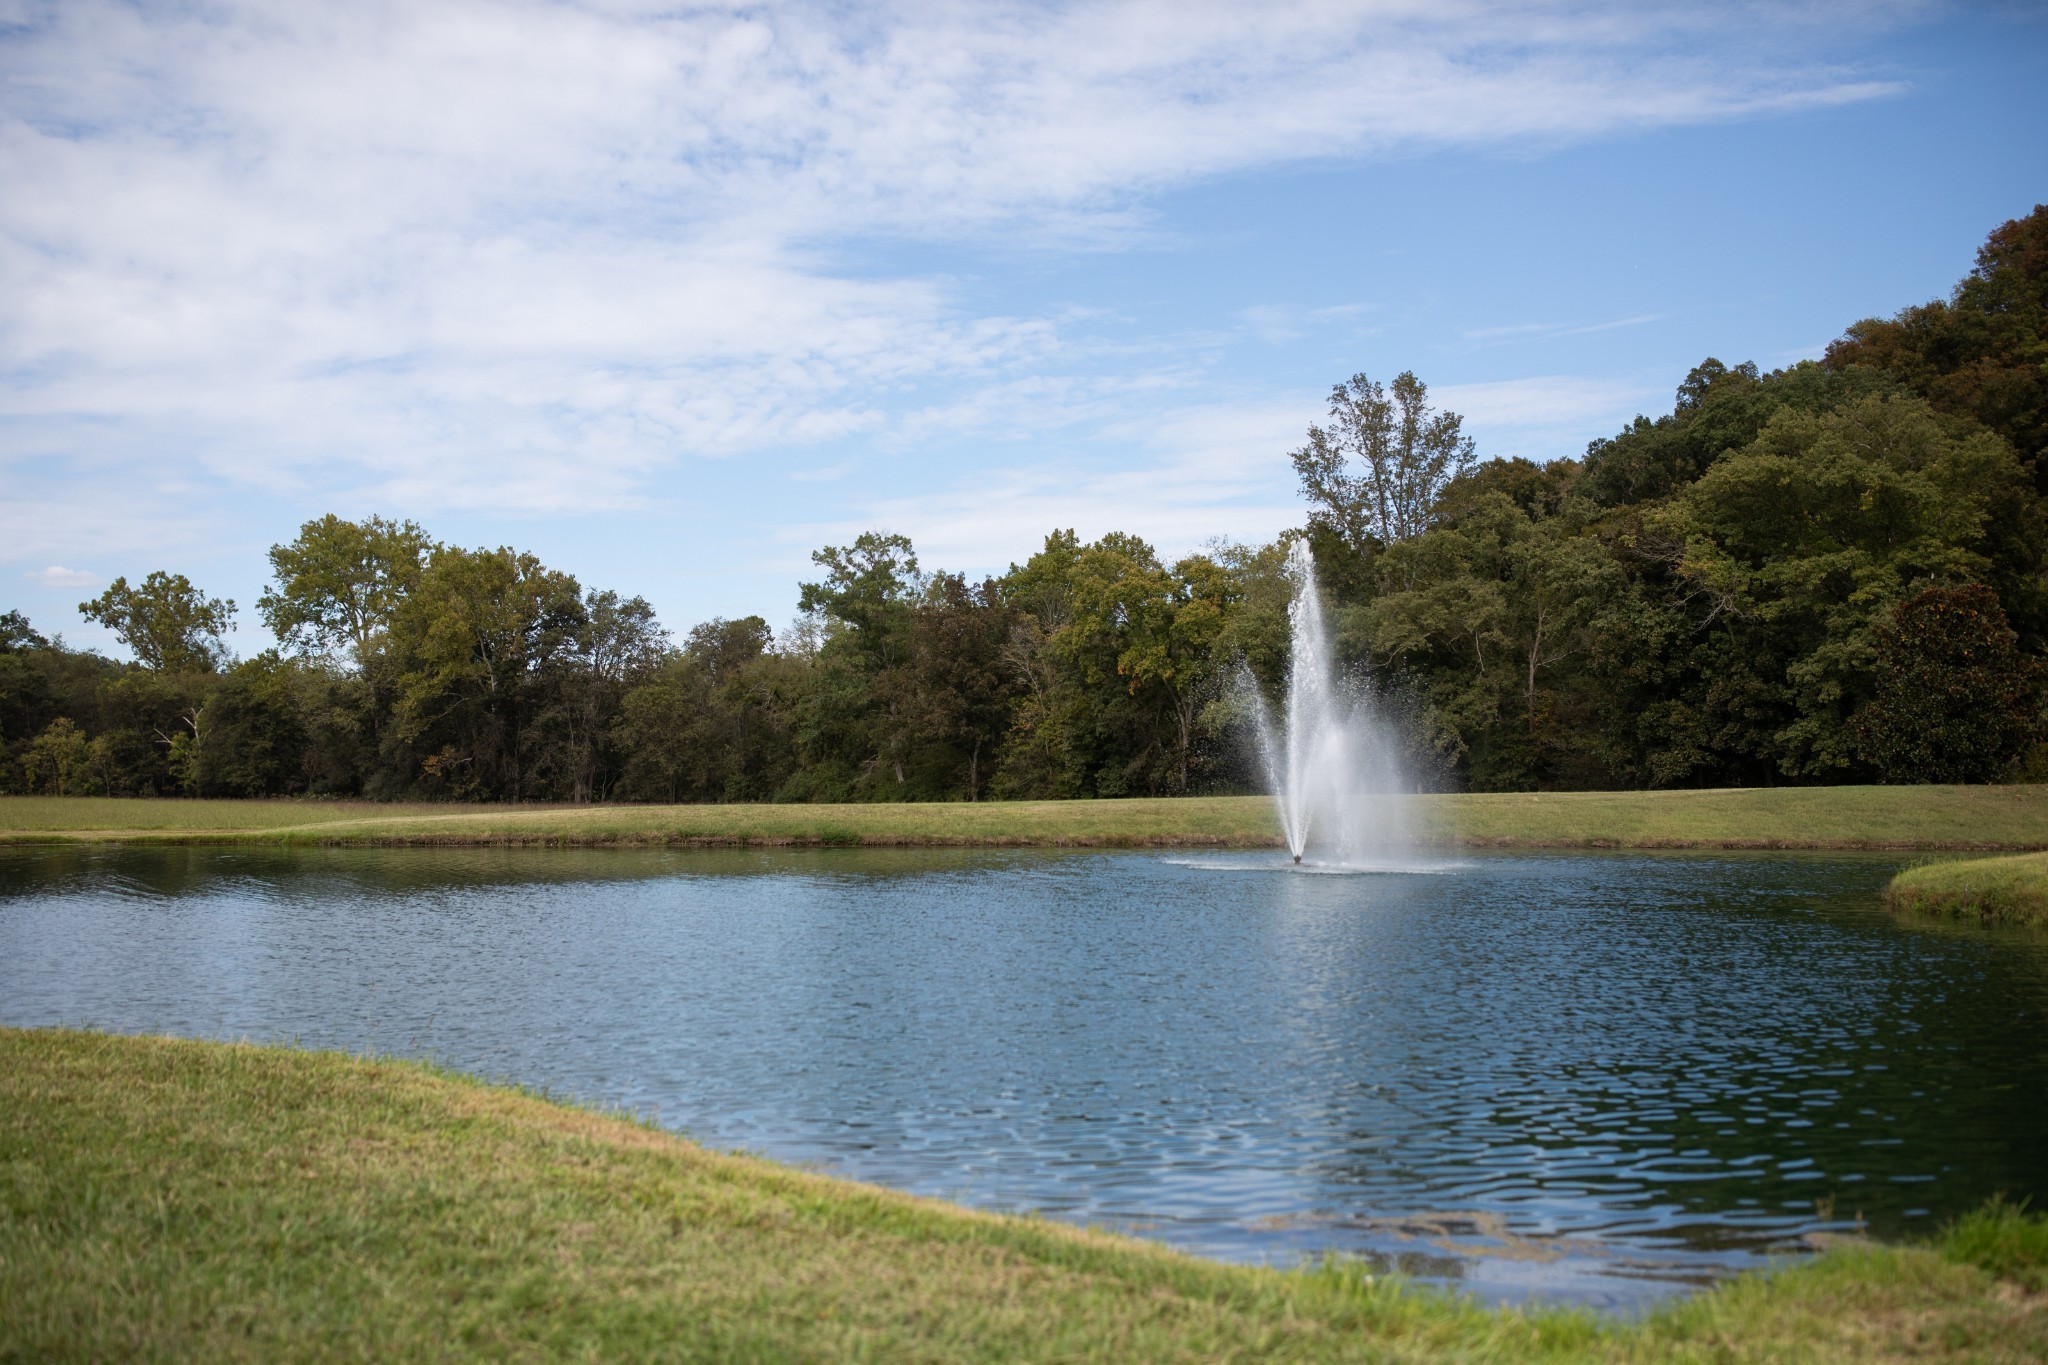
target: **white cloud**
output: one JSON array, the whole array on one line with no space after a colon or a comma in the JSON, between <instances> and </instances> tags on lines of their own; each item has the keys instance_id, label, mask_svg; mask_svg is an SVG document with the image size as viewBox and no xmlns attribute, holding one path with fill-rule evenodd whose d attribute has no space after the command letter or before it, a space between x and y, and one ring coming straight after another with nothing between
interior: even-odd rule
<instances>
[{"instance_id":1,"label":"white cloud","mask_svg":"<svg viewBox=\"0 0 2048 1365\"><path fill-rule=\"evenodd\" d=\"M1272 304L1256 305L1239 310L1237 316L1244 326L1261 341L1276 344L1299 339L1315 328L1346 325L1356 334L1369 330L1359 326L1359 318L1373 310L1371 305L1354 303L1311 308Z\"/></svg>"},{"instance_id":2,"label":"white cloud","mask_svg":"<svg viewBox=\"0 0 2048 1365\"><path fill-rule=\"evenodd\" d=\"M842 542L864 530L886 529L910 536L924 565L974 573L997 572L1035 552L1050 529L1075 529L1086 541L1117 530L1144 536L1169 560L1197 550L1227 524L1240 540L1263 541L1302 520L1288 452L1301 443L1312 401L1301 400L1258 405L1190 407L1165 422L1109 426L1104 435L1144 452L1135 467L1107 466L1079 451L1036 450L1032 462L980 472L929 494L866 500L846 520L791 528L784 537L791 548Z\"/></svg>"},{"instance_id":3,"label":"white cloud","mask_svg":"<svg viewBox=\"0 0 2048 1365\"><path fill-rule=\"evenodd\" d=\"M1436 386L1429 393L1436 406L1461 414L1481 458L1520 457L1542 461L1582 455L1589 438L1613 434L1639 413L1669 411L1671 386L1633 379L1547 374L1503 381Z\"/></svg>"},{"instance_id":4,"label":"white cloud","mask_svg":"<svg viewBox=\"0 0 2048 1365\"><path fill-rule=\"evenodd\" d=\"M43 586L53 588L82 588L95 586L101 581L99 575L87 570L79 570L53 565L38 571L27 573L25 577Z\"/></svg>"},{"instance_id":5,"label":"white cloud","mask_svg":"<svg viewBox=\"0 0 2048 1365\"><path fill-rule=\"evenodd\" d=\"M1593 334L1636 327L1662 320L1662 314L1644 314L1589 324L1517 324L1467 329L1462 334L1465 339L1487 345L1494 345L1527 340L1540 340Z\"/></svg>"},{"instance_id":6,"label":"white cloud","mask_svg":"<svg viewBox=\"0 0 2048 1365\"><path fill-rule=\"evenodd\" d=\"M927 567L995 573L1038 549L1047 530L1073 528L1087 541L1113 530L1141 534L1169 559L1198 550L1225 526L1240 540L1260 542L1301 523L1304 510L1289 456L1324 410L1313 396L1301 393L1279 401L1188 405L1163 421L1103 417L1088 429L1099 439L1140 452L1129 464L1107 464L1041 435L1029 461L963 476L943 489L902 497L875 497L858 503L840 520L788 528L783 538L792 552L780 568L806 568L796 549L846 541L863 530L884 529L909 535ZM1629 380L1551 375L1431 388L1431 403L1462 414L1483 458L1512 455L1543 459L1581 454L1588 435L1616 430L1644 407L1669 402L1668 390ZM1114 394L1075 394L1075 404L1110 403Z\"/></svg>"},{"instance_id":7,"label":"white cloud","mask_svg":"<svg viewBox=\"0 0 2048 1365\"><path fill-rule=\"evenodd\" d=\"M1551 374L1504 381L1439 386L1430 390L1433 404L1463 414L1469 423L1505 427L1566 426L1581 428L1621 410L1653 399L1660 391L1634 381Z\"/></svg>"},{"instance_id":8,"label":"white cloud","mask_svg":"<svg viewBox=\"0 0 2048 1365\"><path fill-rule=\"evenodd\" d=\"M0 418L0 458L156 471L303 500L345 494L422 514L446 506L575 512L628 506L675 460L875 435L897 440L1010 403L1020 386L1049 385L1070 345L1059 317L977 316L942 277L857 270L835 252L856 237L1114 244L1146 229L1145 194L1243 168L1417 146L1546 143L1875 98L1895 87L1782 55L1837 16L1829 7L1757 5L1735 26L1712 9L1438 0L1273 4L925 4L863 10L819 2L734 10L612 0L283 5L230 0L167 7L67 0L15 6L0 56ZM35 544L88 542L113 524L89 522ZM1306 320L1248 317L1278 335Z\"/></svg>"}]
</instances>

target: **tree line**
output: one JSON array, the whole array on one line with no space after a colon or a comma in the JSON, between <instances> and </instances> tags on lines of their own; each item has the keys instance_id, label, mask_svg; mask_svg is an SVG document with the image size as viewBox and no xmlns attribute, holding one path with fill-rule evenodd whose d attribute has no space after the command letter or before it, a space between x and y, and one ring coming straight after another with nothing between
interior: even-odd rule
<instances>
[{"instance_id":1,"label":"tree line","mask_svg":"<svg viewBox=\"0 0 2048 1365\"><path fill-rule=\"evenodd\" d=\"M705 621L675 638L644 599L592 588L518 550L446 546L409 520L319 518L270 551L271 582L254 608L279 645L237 661L224 644L239 609L166 571L115 583L79 609L129 646L131 663L68 647L14 612L0 615L0 789L22 792L245 796L295 794L492 801L787 801L1048 798L1243 790L1256 786L1247 688L1278 689L1288 644L1288 547L1302 537L1316 554L1341 659L1405 729L1418 782L1485 790L2048 779L2041 719L2048 608L2048 206L1994 230L1951 297L1853 326L1820 359L1771 372L1707 359L1678 384L1673 407L1552 464L1479 456L1456 414L1437 410L1414 374L1342 383L1292 459L1310 510L1304 526L1263 547L1221 543L1170 563L1138 536L1054 531L1027 561L983 580L923 567L907 538L877 531L816 552L796 623L778 635L762 617Z\"/></svg>"}]
</instances>

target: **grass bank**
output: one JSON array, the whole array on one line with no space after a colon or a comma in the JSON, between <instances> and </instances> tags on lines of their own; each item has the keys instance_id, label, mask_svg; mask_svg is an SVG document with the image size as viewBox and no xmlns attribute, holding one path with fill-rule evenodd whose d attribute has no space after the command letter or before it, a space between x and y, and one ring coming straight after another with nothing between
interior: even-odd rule
<instances>
[{"instance_id":1,"label":"grass bank","mask_svg":"<svg viewBox=\"0 0 2048 1365\"><path fill-rule=\"evenodd\" d=\"M464 1355L549 1359L1682 1360L2040 1359L2048 1349L2048 1221L1997 1208L1971 1217L1932 1248L1845 1245L1772 1276L1743 1278L1629 1324L1558 1311L1491 1311L1338 1264L1296 1273L1218 1265L1125 1239L1032 1220L992 1216L704 1149L644 1126L410 1065L288 1050L58 1031L0 1032L0 1359L422 1359Z\"/></svg>"},{"instance_id":2,"label":"grass bank","mask_svg":"<svg viewBox=\"0 0 2048 1365\"><path fill-rule=\"evenodd\" d=\"M1886 901L1897 911L1976 918L1994 922L2048 924L2048 853L1936 863L1905 870L1896 876L1887 888Z\"/></svg>"},{"instance_id":3,"label":"grass bank","mask_svg":"<svg viewBox=\"0 0 2048 1365\"><path fill-rule=\"evenodd\" d=\"M0 796L0 843L67 842L334 844L1030 845L1279 847L1280 838L1269 800L1253 797L923 804L616 806L466 806L307 801L204 801ZM1427 838L1472 846L1544 848L1795 848L2010 851L2048 849L2048 786L2000 786L1780 788L1642 792L1433 795L1419 798L1420 821Z\"/></svg>"}]
</instances>

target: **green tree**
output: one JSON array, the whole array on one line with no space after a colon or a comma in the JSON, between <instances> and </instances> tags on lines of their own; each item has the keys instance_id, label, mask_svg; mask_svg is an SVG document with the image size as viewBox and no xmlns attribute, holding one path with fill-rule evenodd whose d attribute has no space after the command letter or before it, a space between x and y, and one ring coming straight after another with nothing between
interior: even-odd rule
<instances>
[{"instance_id":1,"label":"green tree","mask_svg":"<svg viewBox=\"0 0 2048 1365\"><path fill-rule=\"evenodd\" d=\"M381 733L386 692L384 646L398 607L419 581L435 542L413 521L393 521L374 516L355 523L330 514L304 523L296 540L268 550L274 581L257 602L260 616L285 648L309 656L345 653L363 677L366 707L364 717L373 740Z\"/></svg>"},{"instance_id":2,"label":"green tree","mask_svg":"<svg viewBox=\"0 0 2048 1365\"><path fill-rule=\"evenodd\" d=\"M1869 696L1874 659L1872 629L1918 582L1979 580L1990 566L1987 530L1996 512L2027 510L2034 496L2010 446L1990 433L1954 434L1923 401L1911 398L1864 398L1822 416L1782 409L1747 449L1722 458L1655 519L1676 550L1675 575L1699 599L1707 619L1721 618L1742 635L1741 648L1768 669L1762 680L1778 692L1769 749L1782 773L1797 777L1850 776L1862 759L1847 719Z\"/></svg>"},{"instance_id":3,"label":"green tree","mask_svg":"<svg viewBox=\"0 0 2048 1365\"><path fill-rule=\"evenodd\" d=\"M831 638L840 644L842 652L859 656L868 671L880 671L901 663L907 654L911 611L924 583L911 542L899 534L866 532L847 547L825 547L812 553L812 561L826 571L822 581L800 584L799 610L824 616L833 628Z\"/></svg>"},{"instance_id":4,"label":"green tree","mask_svg":"<svg viewBox=\"0 0 2048 1365\"><path fill-rule=\"evenodd\" d=\"M88 738L78 726L66 717L52 722L28 747L20 762L28 790L61 796L79 794L88 788L92 779Z\"/></svg>"},{"instance_id":5,"label":"green tree","mask_svg":"<svg viewBox=\"0 0 2048 1365\"><path fill-rule=\"evenodd\" d=\"M258 613L284 646L305 653L351 650L359 664L366 664L375 642L388 629L399 604L420 578L434 542L414 523L373 517L353 523L330 514L303 524L294 542L272 546L268 553L275 580L258 601Z\"/></svg>"},{"instance_id":6,"label":"green tree","mask_svg":"<svg viewBox=\"0 0 2048 1365\"><path fill-rule=\"evenodd\" d=\"M1865 758L1888 782L1989 782L2002 775L2040 732L2039 694L2043 670L2040 662L2020 653L1995 593L1982 584L1929 588L1898 604L1874 630L1876 686L1873 701L1858 715L1854 729Z\"/></svg>"},{"instance_id":7,"label":"green tree","mask_svg":"<svg viewBox=\"0 0 2048 1365\"><path fill-rule=\"evenodd\" d=\"M1088 789L1088 776L1080 734L1085 727L1083 698L1052 641L1074 620L1073 570L1082 546L1072 528L1048 533L1042 549L1021 565L1013 564L997 586L1011 613L1011 626L1002 657L1018 693L991 787L997 794L1014 799L1058 799L1078 794Z\"/></svg>"},{"instance_id":8,"label":"green tree","mask_svg":"<svg viewBox=\"0 0 2048 1365\"><path fill-rule=\"evenodd\" d=\"M1328 427L1310 426L1307 443L1291 457L1314 518L1332 527L1353 550L1362 553L1421 534L1432 523L1438 498L1451 481L1470 467L1474 458L1473 442L1462 433L1462 418L1453 412L1432 410L1427 401L1427 387L1409 370L1395 378L1390 390L1361 373L1331 391Z\"/></svg>"},{"instance_id":9,"label":"green tree","mask_svg":"<svg viewBox=\"0 0 2048 1365\"><path fill-rule=\"evenodd\" d=\"M1189 790L1200 714L1219 689L1221 675L1214 649L1236 595L1229 573L1206 556L1189 556L1168 568L1161 566L1143 540L1112 534L1084 553L1076 567L1076 619L1069 629L1075 654L1089 670L1091 682L1101 675L1094 661L1114 651L1114 669L1131 697L1150 702L1170 719L1170 752L1167 758L1174 791Z\"/></svg>"},{"instance_id":10,"label":"green tree","mask_svg":"<svg viewBox=\"0 0 2048 1365\"><path fill-rule=\"evenodd\" d=\"M815 675L802 700L798 734L807 771L806 782L792 793L811 799L910 799L917 794L910 782L913 753L922 740L908 705L912 687L904 671L911 660L914 607L926 585L910 541L901 535L867 532L845 547L823 547L811 557L826 573L820 581L801 584L799 608L826 621L826 636Z\"/></svg>"},{"instance_id":11,"label":"green tree","mask_svg":"<svg viewBox=\"0 0 2048 1365\"><path fill-rule=\"evenodd\" d=\"M1828 349L1825 365L1839 370L1876 369L1897 377L1943 412L1969 416L2010 441L2034 473L2037 490L2048 496L2048 401L2048 205L2038 205L2026 217L2004 223L1988 236L1970 272L1947 299L1906 309L1890 320L1868 319L1858 323Z\"/></svg>"},{"instance_id":12,"label":"green tree","mask_svg":"<svg viewBox=\"0 0 2048 1365\"><path fill-rule=\"evenodd\" d=\"M623 766L612 746L612 727L628 688L657 665L666 652L667 632L660 627L652 607L641 597L623 598L613 590L587 592L572 648L552 675L555 701L549 717L560 728L559 740L540 772L552 776L571 801L580 803L604 798Z\"/></svg>"},{"instance_id":13,"label":"green tree","mask_svg":"<svg viewBox=\"0 0 2048 1365\"><path fill-rule=\"evenodd\" d=\"M16 610L0 615L0 770L13 742L26 742L55 716L47 714L52 698L51 642L33 629L28 619Z\"/></svg>"},{"instance_id":14,"label":"green tree","mask_svg":"<svg viewBox=\"0 0 2048 1365\"><path fill-rule=\"evenodd\" d=\"M715 619L692 628L681 651L672 651L625 693L615 725L616 741L626 756L625 789L639 796L674 801L767 800L789 781L797 766L791 724L796 696L811 668L810 661L773 650L774 638L765 620L752 616L735 620Z\"/></svg>"},{"instance_id":15,"label":"green tree","mask_svg":"<svg viewBox=\"0 0 2048 1365\"><path fill-rule=\"evenodd\" d=\"M1570 501L1546 517L1541 500L1525 508L1505 491L1486 491L1483 471L1479 489L1463 489L1447 500L1453 514L1433 530L1389 549L1383 561L1384 591L1363 611L1344 618L1346 634L1365 637L1376 674L1415 673L1428 681L1427 747L1460 761L1476 786L1501 788L1586 784L1599 779L1583 752L1579 677L1595 649L1603 616L1624 577L1610 551L1588 531L1588 506Z\"/></svg>"},{"instance_id":16,"label":"green tree","mask_svg":"<svg viewBox=\"0 0 2048 1365\"><path fill-rule=\"evenodd\" d=\"M1590 442L1575 492L1606 508L1664 501L1682 491L1718 460L1751 444L1776 414L1788 408L1819 416L1862 398L1905 394L1905 386L1876 370L1831 370L1807 361L1764 376L1752 361L1730 366L1710 357L1691 369L1677 388L1672 412L1653 421L1640 415L1619 435Z\"/></svg>"},{"instance_id":17,"label":"green tree","mask_svg":"<svg viewBox=\"0 0 2048 1365\"><path fill-rule=\"evenodd\" d=\"M227 671L208 695L188 741L191 783L203 796L258 797L295 793L308 788L307 759L312 746L306 722L304 667L267 650ZM204 749L195 747L203 736Z\"/></svg>"},{"instance_id":18,"label":"green tree","mask_svg":"<svg viewBox=\"0 0 2048 1365\"><path fill-rule=\"evenodd\" d=\"M390 628L397 677L393 723L386 743L398 746L430 791L466 798L522 800L532 793L530 729L543 712L550 672L565 665L587 620L579 586L572 577L546 568L533 556L507 548L470 550L438 545L414 589L401 601Z\"/></svg>"},{"instance_id":19,"label":"green tree","mask_svg":"<svg viewBox=\"0 0 2048 1365\"><path fill-rule=\"evenodd\" d=\"M1007 658L1014 620L993 580L971 586L960 574L936 573L929 578L913 616L909 665L903 672L906 707L914 732L923 739L914 761L925 790L944 797L980 800L1008 728L1019 681Z\"/></svg>"},{"instance_id":20,"label":"green tree","mask_svg":"<svg viewBox=\"0 0 2048 1365\"><path fill-rule=\"evenodd\" d=\"M117 578L101 596L78 606L84 618L104 624L131 649L141 666L159 672L213 673L229 658L224 636L232 627L236 606L231 599L208 598L184 576L152 571L140 586L131 587L125 578Z\"/></svg>"}]
</instances>

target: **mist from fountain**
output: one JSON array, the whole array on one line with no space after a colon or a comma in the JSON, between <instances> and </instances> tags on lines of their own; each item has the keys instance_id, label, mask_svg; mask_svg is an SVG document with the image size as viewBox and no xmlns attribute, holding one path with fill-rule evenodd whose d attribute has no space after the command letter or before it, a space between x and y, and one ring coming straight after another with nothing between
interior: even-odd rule
<instances>
[{"instance_id":1,"label":"mist from fountain","mask_svg":"<svg viewBox=\"0 0 2048 1365\"><path fill-rule=\"evenodd\" d=\"M1296 864L1364 869L1401 867L1413 861L1412 798L1400 758L1399 732L1379 715L1366 689L1352 685L1337 672L1316 579L1313 557L1304 541L1296 540L1288 561L1295 592L1290 606L1291 644L1283 714L1276 719L1247 675L1268 776L1289 850Z\"/></svg>"}]
</instances>

